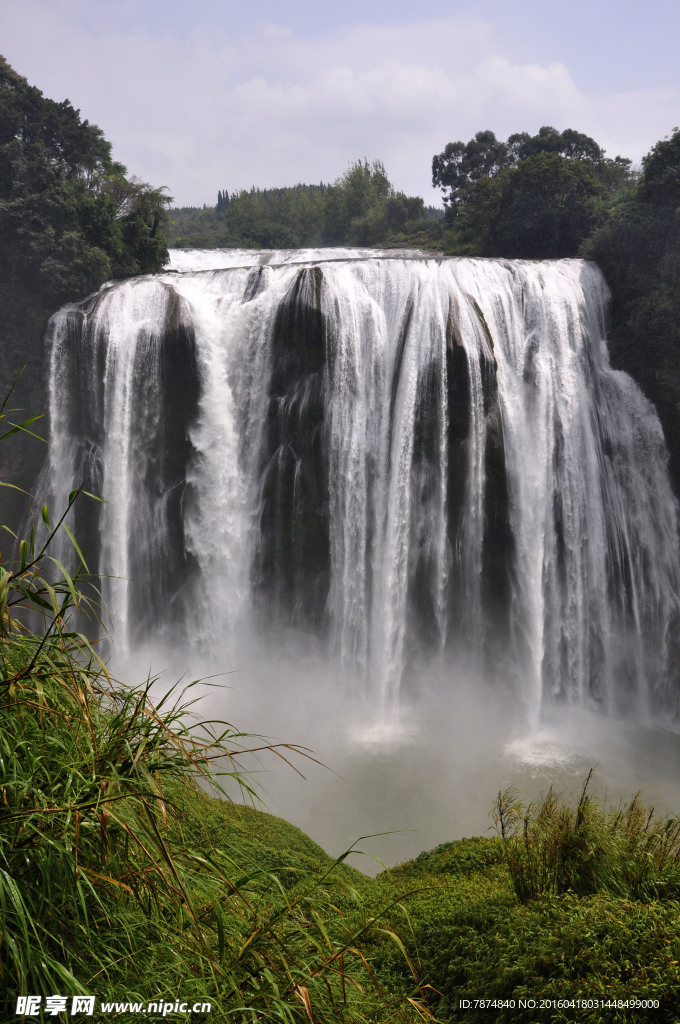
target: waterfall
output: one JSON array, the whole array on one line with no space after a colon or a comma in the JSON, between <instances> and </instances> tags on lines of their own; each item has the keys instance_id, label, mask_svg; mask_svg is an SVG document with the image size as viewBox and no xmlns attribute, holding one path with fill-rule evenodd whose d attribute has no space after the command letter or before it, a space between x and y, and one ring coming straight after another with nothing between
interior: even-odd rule
<instances>
[{"instance_id":1,"label":"waterfall","mask_svg":"<svg viewBox=\"0 0 680 1024\"><path fill-rule=\"evenodd\" d=\"M290 629L318 637L353 692L376 701L386 715L417 690L422 666L464 664L513 688L531 716L550 703L576 703L647 719L678 712L680 688L675 667L679 616L677 507L669 482L664 441L656 412L629 377L610 368L605 341L606 283L596 266L576 260L541 262L433 258L423 254L346 250L175 252L170 271L105 286L95 295L54 315L47 334L50 392L49 502L57 509L79 485L101 495L107 504L77 506L74 527L99 574L117 651L133 651L144 637L227 656L233 639L245 630L270 637Z\"/></svg>"}]
</instances>

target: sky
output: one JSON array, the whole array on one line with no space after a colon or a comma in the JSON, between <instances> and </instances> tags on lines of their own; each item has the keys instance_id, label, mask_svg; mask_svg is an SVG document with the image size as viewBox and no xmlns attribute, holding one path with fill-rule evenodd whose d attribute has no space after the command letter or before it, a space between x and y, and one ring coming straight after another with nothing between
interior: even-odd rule
<instances>
[{"instance_id":1,"label":"sky","mask_svg":"<svg viewBox=\"0 0 680 1024\"><path fill-rule=\"evenodd\" d=\"M355 159L382 160L395 187L439 206L441 194L431 186L431 160L449 141L470 139L478 130L491 129L500 139L520 130L535 134L542 125L575 129L594 137L610 156L624 155L636 162L680 122L679 4L671 0L573 0L569 2L468 0L348 0L332 5L320 0L255 0L34 0L0 0L0 51L14 68L53 100L67 99L112 142L114 157L145 182L167 187L177 205L215 205L218 191L335 181Z\"/></svg>"}]
</instances>

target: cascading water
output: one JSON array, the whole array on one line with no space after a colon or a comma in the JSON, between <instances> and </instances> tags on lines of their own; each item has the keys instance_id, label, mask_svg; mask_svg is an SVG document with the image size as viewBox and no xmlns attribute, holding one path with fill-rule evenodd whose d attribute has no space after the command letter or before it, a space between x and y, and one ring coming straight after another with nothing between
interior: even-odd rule
<instances>
[{"instance_id":1,"label":"cascading water","mask_svg":"<svg viewBox=\"0 0 680 1024\"><path fill-rule=\"evenodd\" d=\"M576 260L544 263L445 259L345 250L286 253L177 253L175 271L112 285L53 317L48 336L51 393L50 502L58 508L78 485L101 494L109 504L83 507L75 526L100 574L117 650L132 650L145 638L192 643L228 660L230 640L247 629L268 636L291 627L318 635L356 692L374 700L386 717L415 691L422 666L463 663L509 682L533 716L547 703L584 704L646 718L677 713L680 693L672 647L679 620L677 509L667 477L664 441L655 411L628 377L610 368L603 336L607 288L597 267Z\"/></svg>"}]
</instances>

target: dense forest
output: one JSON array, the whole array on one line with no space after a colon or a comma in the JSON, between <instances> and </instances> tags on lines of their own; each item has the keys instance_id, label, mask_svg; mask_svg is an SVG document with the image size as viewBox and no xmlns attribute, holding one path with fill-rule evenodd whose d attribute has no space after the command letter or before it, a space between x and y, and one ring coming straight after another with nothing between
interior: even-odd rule
<instances>
[{"instance_id":1,"label":"dense forest","mask_svg":"<svg viewBox=\"0 0 680 1024\"><path fill-rule=\"evenodd\" d=\"M173 209L170 213L169 244L174 247L202 247L291 248L336 245L383 245L399 234L406 233L410 236L429 229L444 213L432 207L426 208L422 198L409 196L396 190L388 178L383 164L377 160L370 164L366 160L354 162L334 184L304 185L282 188L242 190L233 194L219 190L216 207Z\"/></svg>"}]
</instances>

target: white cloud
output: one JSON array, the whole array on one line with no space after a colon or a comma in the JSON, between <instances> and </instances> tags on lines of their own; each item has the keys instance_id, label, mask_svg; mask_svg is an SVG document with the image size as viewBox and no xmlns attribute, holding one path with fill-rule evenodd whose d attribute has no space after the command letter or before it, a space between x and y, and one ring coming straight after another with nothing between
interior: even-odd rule
<instances>
[{"instance_id":1,"label":"white cloud","mask_svg":"<svg viewBox=\"0 0 680 1024\"><path fill-rule=\"evenodd\" d=\"M167 184L179 203L213 203L218 189L333 180L356 157L381 158L396 186L436 202L430 183L430 158L452 139L467 139L478 130L491 127L501 138L514 131L535 131L543 124L575 128L593 135L610 152L639 157L678 121L680 89L650 90L607 96L587 96L563 63L522 62L512 58L490 23L459 19L435 20L407 26L355 26L314 38L298 38L287 27L267 22L237 41L223 30L190 29L183 38L169 32L118 28L105 34L80 17L77 0L48 4L43 0L27 0L4 18L3 47L10 62L53 99L68 96L84 115L101 126L114 145L114 154L135 173L155 184Z\"/></svg>"}]
</instances>

